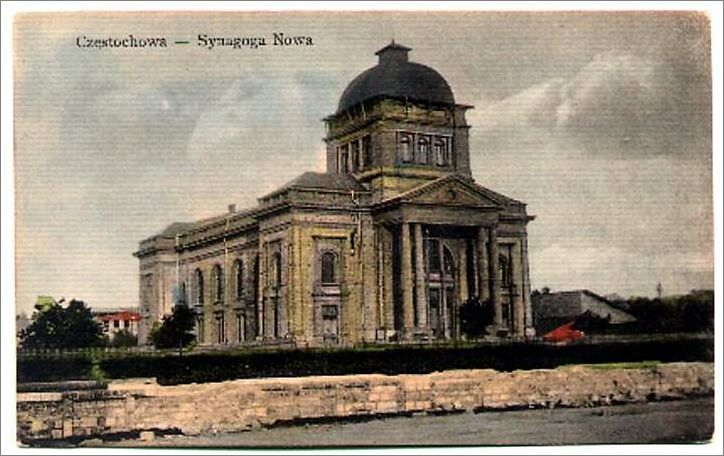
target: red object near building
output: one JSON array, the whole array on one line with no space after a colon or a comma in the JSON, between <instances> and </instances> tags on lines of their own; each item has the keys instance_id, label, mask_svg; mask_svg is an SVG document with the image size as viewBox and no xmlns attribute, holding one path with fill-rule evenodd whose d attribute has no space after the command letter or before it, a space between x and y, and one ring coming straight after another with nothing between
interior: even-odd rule
<instances>
[{"instance_id":1,"label":"red object near building","mask_svg":"<svg viewBox=\"0 0 724 456\"><path fill-rule=\"evenodd\" d=\"M91 309L96 321L102 324L103 334L112 339L119 331L126 331L136 336L138 335L138 331L139 323L141 319L140 314L135 308L100 308L96 309Z\"/></svg>"},{"instance_id":2,"label":"red object near building","mask_svg":"<svg viewBox=\"0 0 724 456\"><path fill-rule=\"evenodd\" d=\"M573 328L574 322L571 322L554 329L543 336L543 340L549 342L567 342L579 340L584 337L584 333L581 331Z\"/></svg>"}]
</instances>

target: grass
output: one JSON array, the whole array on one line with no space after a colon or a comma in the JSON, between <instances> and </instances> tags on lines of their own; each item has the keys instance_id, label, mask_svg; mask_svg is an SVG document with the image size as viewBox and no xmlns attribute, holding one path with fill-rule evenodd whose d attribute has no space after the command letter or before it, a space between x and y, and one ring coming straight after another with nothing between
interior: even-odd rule
<instances>
[{"instance_id":1,"label":"grass","mask_svg":"<svg viewBox=\"0 0 724 456\"><path fill-rule=\"evenodd\" d=\"M576 365L594 369L603 370L626 369L644 369L657 367L659 365L663 362L656 360L643 360L645 361L629 362L598 363L596 364L578 364Z\"/></svg>"}]
</instances>

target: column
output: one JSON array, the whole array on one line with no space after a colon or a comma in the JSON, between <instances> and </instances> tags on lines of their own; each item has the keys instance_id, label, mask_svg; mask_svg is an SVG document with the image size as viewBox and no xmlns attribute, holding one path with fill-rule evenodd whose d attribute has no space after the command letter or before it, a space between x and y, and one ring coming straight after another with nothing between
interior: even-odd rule
<instances>
[{"instance_id":1,"label":"column","mask_svg":"<svg viewBox=\"0 0 724 456\"><path fill-rule=\"evenodd\" d=\"M462 303L466 302L469 296L467 277L467 245L465 243L459 251L459 258L457 268L458 302ZM464 241L467 243L467 240Z\"/></svg>"},{"instance_id":2,"label":"column","mask_svg":"<svg viewBox=\"0 0 724 456\"><path fill-rule=\"evenodd\" d=\"M382 227L378 226L375 226L375 244L376 266L376 295L377 313L376 340L380 339L384 340L384 332L387 328L385 316L384 277L384 256L383 258L384 243L382 237Z\"/></svg>"},{"instance_id":3,"label":"column","mask_svg":"<svg viewBox=\"0 0 724 456\"><path fill-rule=\"evenodd\" d=\"M401 275L402 301L404 324L404 329L405 335L409 335L413 332L414 326L413 289L410 232L410 227L408 223L402 223L401 228Z\"/></svg>"},{"instance_id":4,"label":"column","mask_svg":"<svg viewBox=\"0 0 724 456\"><path fill-rule=\"evenodd\" d=\"M264 309L266 290L266 283L267 265L264 244L260 242L258 255L257 259L258 263L257 274L257 327L258 327L257 334L257 339L262 341L265 335L264 328Z\"/></svg>"},{"instance_id":5,"label":"column","mask_svg":"<svg viewBox=\"0 0 724 456\"><path fill-rule=\"evenodd\" d=\"M532 307L530 295L530 280L529 273L528 250L527 234L524 234L521 241L522 244L521 249L522 275L522 298L523 300L525 320L524 325L525 326L524 331L526 336L534 336L535 332L532 314Z\"/></svg>"},{"instance_id":6,"label":"column","mask_svg":"<svg viewBox=\"0 0 724 456\"><path fill-rule=\"evenodd\" d=\"M418 223L413 225L415 241L415 288L416 302L417 326L422 332L427 333L428 329L428 313L427 309L428 305L424 259L424 244L421 224Z\"/></svg>"},{"instance_id":7,"label":"column","mask_svg":"<svg viewBox=\"0 0 724 456\"><path fill-rule=\"evenodd\" d=\"M499 256L497 234L497 226L494 225L489 228L489 263L489 270L490 296L494 311L494 323L497 328L501 328L503 324L502 317L502 308L500 292L499 277L499 270L498 258Z\"/></svg>"},{"instance_id":8,"label":"column","mask_svg":"<svg viewBox=\"0 0 724 456\"><path fill-rule=\"evenodd\" d=\"M486 250L487 234L485 227L479 227L478 232L478 236L476 245L478 266L477 269L478 272L477 281L478 286L476 291L478 298L484 301L488 294L489 294L487 288L489 287L488 280L488 270L486 269L487 263L486 258L487 254Z\"/></svg>"},{"instance_id":9,"label":"column","mask_svg":"<svg viewBox=\"0 0 724 456\"><path fill-rule=\"evenodd\" d=\"M523 271L521 257L521 240L517 240L513 246L511 258L512 276L514 288L513 304L514 320L514 328L510 328L516 336L523 336L525 327L525 311L523 293L524 280L523 279Z\"/></svg>"}]
</instances>

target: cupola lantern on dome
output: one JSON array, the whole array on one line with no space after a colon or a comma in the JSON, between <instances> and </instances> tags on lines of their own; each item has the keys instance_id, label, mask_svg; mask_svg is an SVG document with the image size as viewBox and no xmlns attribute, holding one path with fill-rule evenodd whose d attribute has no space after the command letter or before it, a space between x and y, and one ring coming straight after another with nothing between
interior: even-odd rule
<instances>
[{"instance_id":1,"label":"cupola lantern on dome","mask_svg":"<svg viewBox=\"0 0 724 456\"><path fill-rule=\"evenodd\" d=\"M408 62L408 54L412 49L398 44L393 41L388 45L376 52L375 54L379 56L379 64L385 64L395 62Z\"/></svg>"},{"instance_id":2,"label":"cupola lantern on dome","mask_svg":"<svg viewBox=\"0 0 724 456\"><path fill-rule=\"evenodd\" d=\"M452 90L446 80L435 70L427 66L409 61L408 54L412 49L399 44L394 41L375 53L379 58L378 64L362 73L350 82L340 98L337 113L342 112L370 99L384 97L441 105L454 105L455 101Z\"/></svg>"}]
</instances>

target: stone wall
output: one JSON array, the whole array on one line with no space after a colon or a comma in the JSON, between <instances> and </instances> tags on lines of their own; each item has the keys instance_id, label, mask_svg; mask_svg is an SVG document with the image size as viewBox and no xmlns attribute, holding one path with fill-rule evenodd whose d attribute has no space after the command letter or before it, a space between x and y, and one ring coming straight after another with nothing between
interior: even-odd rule
<instances>
[{"instance_id":1,"label":"stone wall","mask_svg":"<svg viewBox=\"0 0 724 456\"><path fill-rule=\"evenodd\" d=\"M580 407L712 395L714 388L714 367L712 363L672 363L642 368L568 366L555 369L506 372L490 370L459 370L420 375L366 375L235 380L226 382L169 386L160 386L151 380L114 381L106 390L44 393L17 393L18 438L26 443L41 439L79 438L140 431L178 431L188 434L211 432L238 431L287 421L353 417L364 415L385 415L527 408Z\"/></svg>"}]
</instances>

